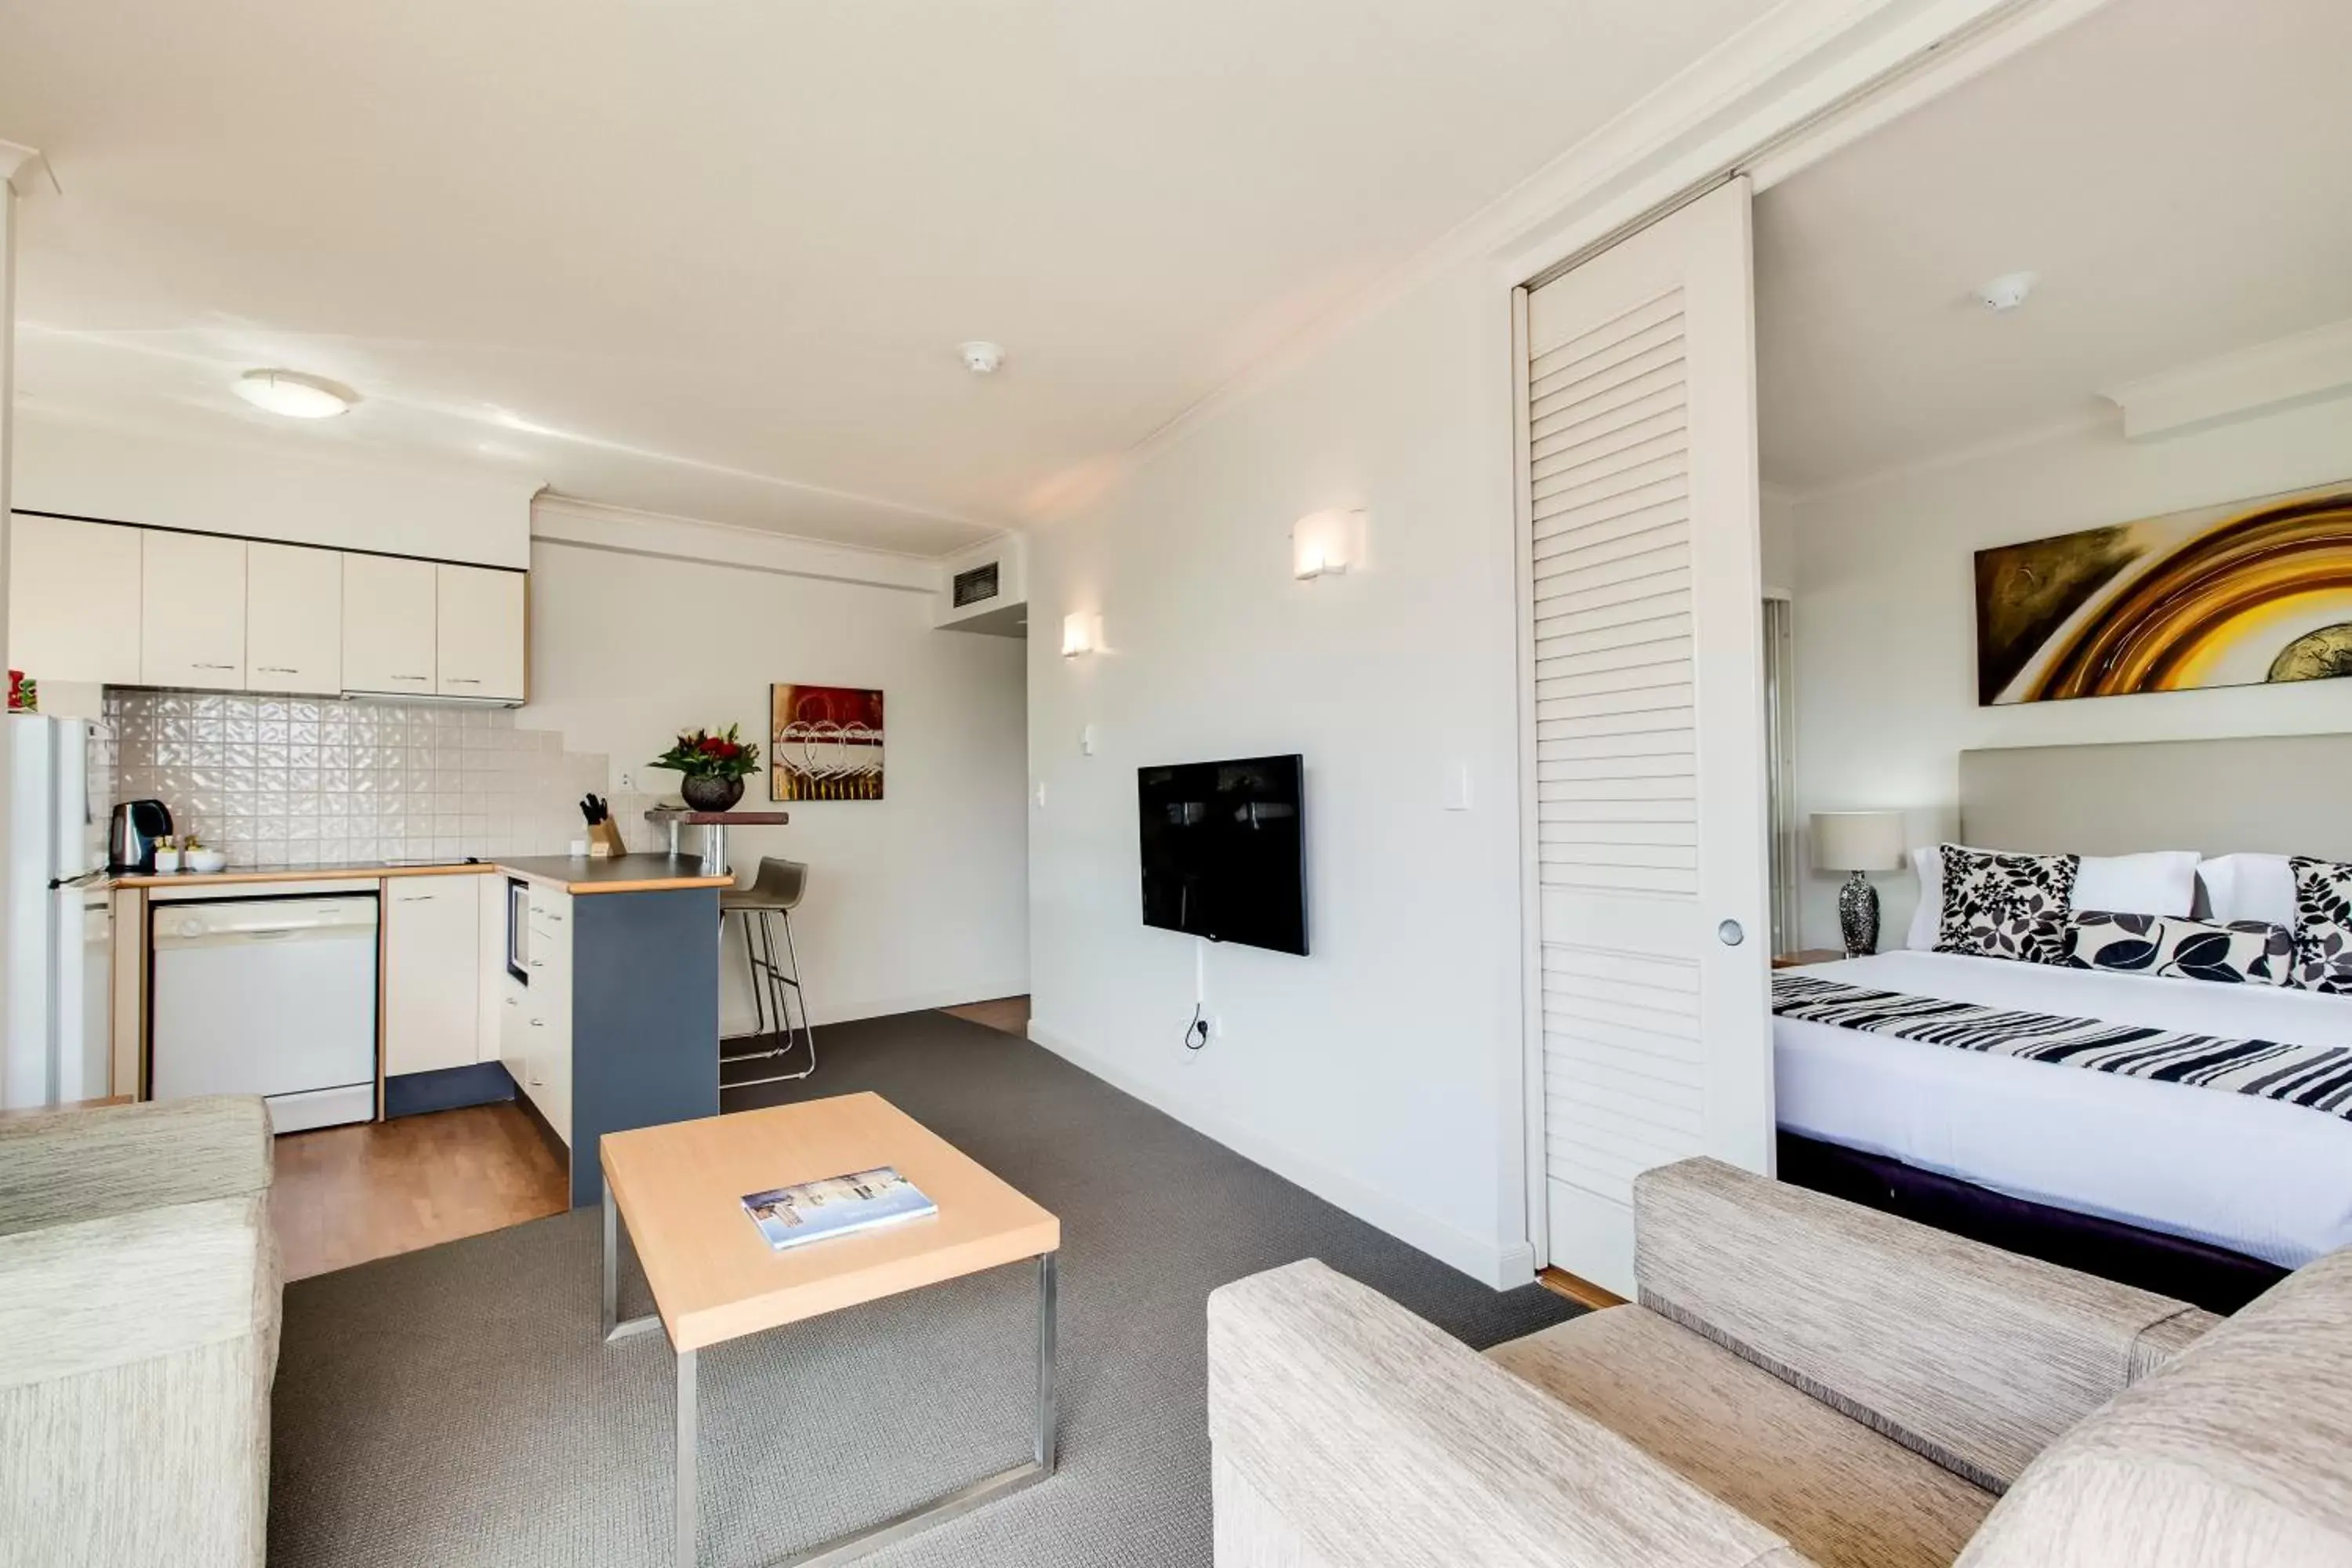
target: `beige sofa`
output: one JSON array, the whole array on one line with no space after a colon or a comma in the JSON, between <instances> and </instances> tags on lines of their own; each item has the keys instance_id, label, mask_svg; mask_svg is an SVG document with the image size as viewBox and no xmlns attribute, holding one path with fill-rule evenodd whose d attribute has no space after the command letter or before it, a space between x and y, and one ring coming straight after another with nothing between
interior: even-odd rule
<instances>
[{"instance_id":1,"label":"beige sofa","mask_svg":"<svg viewBox=\"0 0 2352 1568\"><path fill-rule=\"evenodd\" d=\"M1698 1159L1645 1173L1635 1193L1639 1302L1586 1315L1479 1356L1375 1293L1310 1260L1223 1287L1209 1301L1210 1410L1218 1568L1392 1568L1434 1564L1623 1568L2307 1568L2352 1563L2352 1249L2308 1266L2230 1321Z\"/></svg>"},{"instance_id":2,"label":"beige sofa","mask_svg":"<svg viewBox=\"0 0 2352 1568\"><path fill-rule=\"evenodd\" d=\"M278 1346L280 1278L268 1210L272 1142L259 1099L207 1099L0 1118L0 1566L258 1565L265 1551L270 1387Z\"/></svg>"}]
</instances>

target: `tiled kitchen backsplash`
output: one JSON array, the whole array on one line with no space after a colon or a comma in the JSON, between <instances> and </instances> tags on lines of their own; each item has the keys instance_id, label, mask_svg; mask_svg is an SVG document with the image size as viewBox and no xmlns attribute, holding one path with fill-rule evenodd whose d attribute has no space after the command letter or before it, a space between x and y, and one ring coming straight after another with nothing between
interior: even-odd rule
<instances>
[{"instance_id":1,"label":"tiled kitchen backsplash","mask_svg":"<svg viewBox=\"0 0 2352 1568\"><path fill-rule=\"evenodd\" d=\"M558 732L518 728L514 710L393 702L130 690L107 693L106 716L115 733L114 799L158 797L173 813L175 830L224 851L233 866L561 853L585 830L577 803L582 795L608 789L608 757L563 752ZM613 803L633 846L645 835L640 814L650 798Z\"/></svg>"}]
</instances>

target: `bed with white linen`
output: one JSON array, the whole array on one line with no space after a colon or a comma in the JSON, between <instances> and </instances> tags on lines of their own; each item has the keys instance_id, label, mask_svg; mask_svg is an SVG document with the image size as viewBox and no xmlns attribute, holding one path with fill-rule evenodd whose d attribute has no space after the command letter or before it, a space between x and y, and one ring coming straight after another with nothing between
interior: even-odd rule
<instances>
[{"instance_id":1,"label":"bed with white linen","mask_svg":"<svg viewBox=\"0 0 2352 1568\"><path fill-rule=\"evenodd\" d=\"M1773 1028L1783 1173L1789 1179L2191 1300L2186 1280L2212 1285L2216 1299L2352 1242L2352 1121L2286 1101L1776 1016ZM2352 773L2352 732L1969 751L1958 755L1958 842L2003 850L2081 855L2072 907L2289 924L2295 920L2291 854L2352 862L2352 823L2330 783ZM1937 952L1932 908L1895 952L1800 971L1837 984L2068 1017L2311 1046L2352 1047L2352 997L2278 985L2221 984ZM1920 863L1923 904L1936 902L1940 870Z\"/></svg>"},{"instance_id":2,"label":"bed with white linen","mask_svg":"<svg viewBox=\"0 0 2352 1568\"><path fill-rule=\"evenodd\" d=\"M1787 1018L1773 1019L1778 1120L1783 1130L2043 1205L2200 1242L2290 1268L2352 1242L2352 1121L2306 1107L2245 1094L1996 1055ZM1857 986L2067 1016L2295 1043L2352 1047L2352 999L2283 987L2219 984L1908 950L1804 968L1802 973Z\"/></svg>"}]
</instances>

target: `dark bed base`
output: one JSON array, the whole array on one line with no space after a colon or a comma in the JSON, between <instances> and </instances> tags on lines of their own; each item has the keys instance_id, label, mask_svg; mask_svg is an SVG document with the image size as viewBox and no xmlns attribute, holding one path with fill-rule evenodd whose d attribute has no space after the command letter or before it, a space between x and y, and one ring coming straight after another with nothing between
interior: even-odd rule
<instances>
[{"instance_id":1,"label":"dark bed base","mask_svg":"<svg viewBox=\"0 0 2352 1568\"><path fill-rule=\"evenodd\" d=\"M2274 1265L2211 1246L2009 1196L1883 1157L1781 1131L1778 1139L1780 1179L2011 1251L2183 1300L2221 1314L2233 1313L2289 1272Z\"/></svg>"}]
</instances>

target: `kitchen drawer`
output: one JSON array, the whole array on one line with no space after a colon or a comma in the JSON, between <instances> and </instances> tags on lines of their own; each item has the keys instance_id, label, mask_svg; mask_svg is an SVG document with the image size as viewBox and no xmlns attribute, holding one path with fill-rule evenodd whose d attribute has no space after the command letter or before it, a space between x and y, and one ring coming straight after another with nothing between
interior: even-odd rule
<instances>
[{"instance_id":1,"label":"kitchen drawer","mask_svg":"<svg viewBox=\"0 0 2352 1568\"><path fill-rule=\"evenodd\" d=\"M572 973L569 926L560 924L550 925L534 919L529 928L526 963L533 994L561 991L567 1005Z\"/></svg>"},{"instance_id":2,"label":"kitchen drawer","mask_svg":"<svg viewBox=\"0 0 2352 1568\"><path fill-rule=\"evenodd\" d=\"M561 1005L551 1005L534 986L523 1012L524 1090L540 1112L568 1147L571 1142L571 1054L569 998Z\"/></svg>"},{"instance_id":3,"label":"kitchen drawer","mask_svg":"<svg viewBox=\"0 0 2352 1568\"><path fill-rule=\"evenodd\" d=\"M502 970L499 978L499 1058L515 1082L519 1090L529 1093L528 1049L530 1040L526 1010L527 988Z\"/></svg>"}]
</instances>

